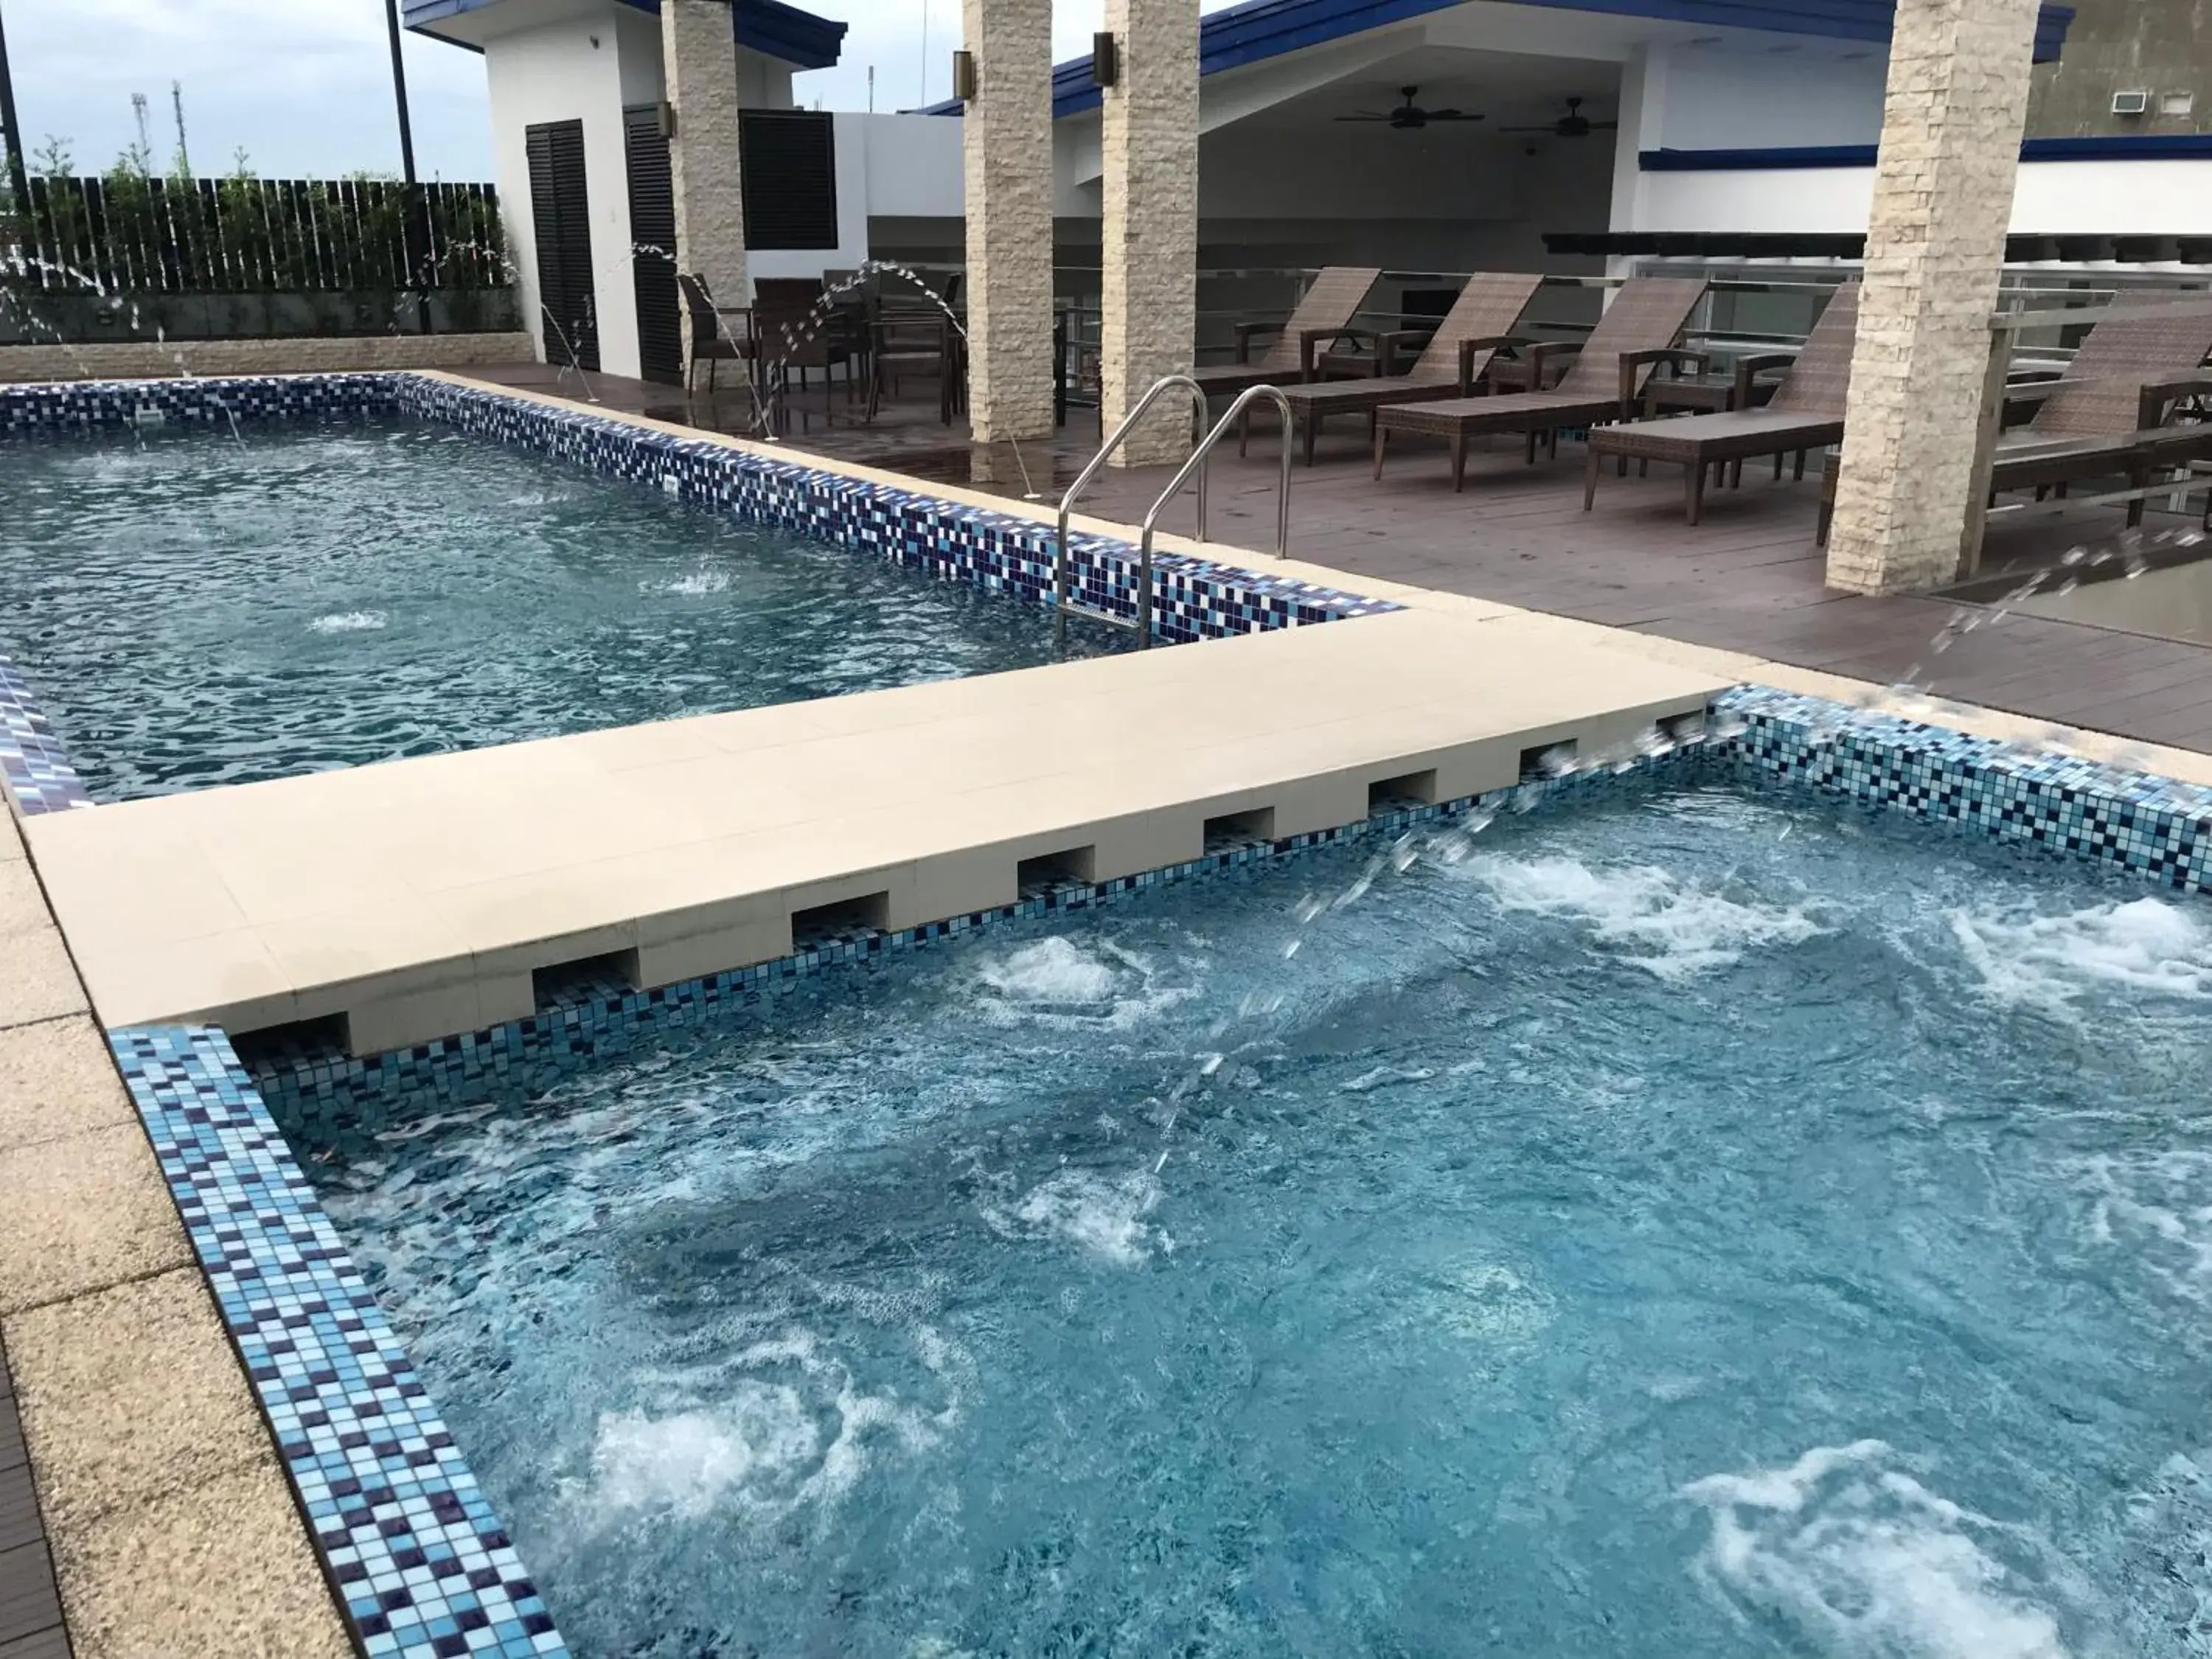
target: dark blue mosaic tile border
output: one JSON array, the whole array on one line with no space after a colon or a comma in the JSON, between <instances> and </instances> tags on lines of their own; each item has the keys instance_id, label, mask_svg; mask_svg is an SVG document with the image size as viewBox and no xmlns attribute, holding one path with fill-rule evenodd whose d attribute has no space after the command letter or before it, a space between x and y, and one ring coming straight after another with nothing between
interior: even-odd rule
<instances>
[{"instance_id":1,"label":"dark blue mosaic tile border","mask_svg":"<svg viewBox=\"0 0 2212 1659\"><path fill-rule=\"evenodd\" d=\"M0 433L58 434L131 428L149 413L180 425L403 414L436 421L846 549L891 559L942 580L960 580L1042 605L1051 598L1054 531L1033 520L736 449L714 439L683 437L634 422L406 373L77 383L0 388ZM1394 604L1202 558L1163 552L1154 559L1154 627L1160 638L1182 641L1331 621L1398 609ZM1116 538L1086 534L1071 539L1078 603L1129 618L1135 613L1136 549Z\"/></svg>"},{"instance_id":2,"label":"dark blue mosaic tile border","mask_svg":"<svg viewBox=\"0 0 2212 1659\"><path fill-rule=\"evenodd\" d=\"M109 1041L258 1401L356 1641L370 1659L526 1659L567 1652L543 1601L411 1364L223 1034L209 1027L115 1030Z\"/></svg>"},{"instance_id":3,"label":"dark blue mosaic tile border","mask_svg":"<svg viewBox=\"0 0 2212 1659\"><path fill-rule=\"evenodd\" d=\"M688 439L628 422L417 376L396 376L401 410L518 445L838 547L894 560L941 580L961 580L1043 605L1051 599L1055 532L1030 518L948 501L936 496L741 451L709 438ZM1154 561L1154 626L1158 636L1176 641L1218 637L1384 612L1395 604L1185 555L1162 553ZM1085 534L1070 538L1078 604L1127 617L1135 615L1136 549L1116 538Z\"/></svg>"},{"instance_id":4,"label":"dark blue mosaic tile border","mask_svg":"<svg viewBox=\"0 0 2212 1659\"><path fill-rule=\"evenodd\" d=\"M27 816L94 805L66 754L64 746L38 706L27 683L9 659L0 654L0 774L18 810Z\"/></svg>"},{"instance_id":5,"label":"dark blue mosaic tile border","mask_svg":"<svg viewBox=\"0 0 2212 1659\"><path fill-rule=\"evenodd\" d=\"M402 376L387 374L337 374L315 376L195 378L0 386L0 433L14 435L80 434L105 429L129 429L152 416L165 423L224 427L231 418L259 422L338 417L356 419L399 413Z\"/></svg>"},{"instance_id":6,"label":"dark blue mosaic tile border","mask_svg":"<svg viewBox=\"0 0 2212 1659\"><path fill-rule=\"evenodd\" d=\"M1726 745L1739 764L1753 772L2003 842L2030 845L2134 872L2177 891L2203 892L2212 887L2212 790L2021 745L1970 736L1952 729L1763 688L1740 688L1718 701L1726 716L1744 724Z\"/></svg>"}]
</instances>

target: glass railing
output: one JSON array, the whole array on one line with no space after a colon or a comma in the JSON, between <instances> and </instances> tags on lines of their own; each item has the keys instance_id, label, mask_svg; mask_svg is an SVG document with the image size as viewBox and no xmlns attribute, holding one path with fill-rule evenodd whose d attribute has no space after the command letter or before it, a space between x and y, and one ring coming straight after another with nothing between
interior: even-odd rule
<instances>
[{"instance_id":1,"label":"glass railing","mask_svg":"<svg viewBox=\"0 0 2212 1659\"><path fill-rule=\"evenodd\" d=\"M1850 263L1761 269L1741 262L1651 258L1636 260L1634 275L1701 275L1709 284L1686 331L1689 340L1725 362L1735 356L1792 347L1802 342L1835 287L1857 272ZM1200 362L1224 362L1232 358L1237 323L1286 319L1318 271L1314 267L1206 266L1197 272L1197 354ZM2101 306L2123 297L2212 289L2212 272L2044 270L2010 267L2000 284L2000 310L2035 311ZM1382 331L1432 328L1449 308L1471 272L1386 269L1353 321L1358 327ZM1064 319L1069 381L1077 402L1095 399L1100 341L1102 272L1094 264L1060 264L1054 269L1054 300ZM1572 339L1589 331L1603 308L1605 290L1620 286L1626 276L1594 274L1546 276L1522 326L1532 337ZM2015 349L2023 356L2063 363L2087 328L2054 324L2020 331ZM911 267L939 290L963 270L957 264L920 264Z\"/></svg>"}]
</instances>

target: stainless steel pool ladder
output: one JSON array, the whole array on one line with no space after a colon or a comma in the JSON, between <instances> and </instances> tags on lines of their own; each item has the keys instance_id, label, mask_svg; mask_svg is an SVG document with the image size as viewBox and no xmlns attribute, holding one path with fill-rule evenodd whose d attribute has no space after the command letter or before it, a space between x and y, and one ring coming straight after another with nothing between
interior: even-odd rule
<instances>
[{"instance_id":1,"label":"stainless steel pool ladder","mask_svg":"<svg viewBox=\"0 0 2212 1659\"><path fill-rule=\"evenodd\" d=\"M1287 399L1277 387L1263 385L1245 389L1210 430L1204 428L1208 405L1204 390L1192 376L1175 374L1157 380L1115 428L1064 495L1059 511L1054 575L1055 643L1064 647L1067 617L1071 613L1137 631L1139 649L1149 648L1152 633L1153 550L1158 519L1195 472L1197 482L1197 541L1206 540L1208 520L1208 456L1258 397L1273 400L1279 416L1281 447L1276 555L1282 557L1287 550L1293 416ZM1170 388L1181 386L1191 393L1194 410L1193 451L1143 520L1137 578L1136 613L1133 621L1111 612L1073 605L1070 597L1069 523L1073 504L1152 404Z\"/></svg>"}]
</instances>

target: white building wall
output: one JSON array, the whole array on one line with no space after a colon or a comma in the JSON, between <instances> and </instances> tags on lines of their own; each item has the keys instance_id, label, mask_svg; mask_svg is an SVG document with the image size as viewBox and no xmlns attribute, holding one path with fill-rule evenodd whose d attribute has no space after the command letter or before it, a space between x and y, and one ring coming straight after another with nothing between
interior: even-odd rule
<instances>
[{"instance_id":1,"label":"white building wall","mask_svg":"<svg viewBox=\"0 0 2212 1659\"><path fill-rule=\"evenodd\" d=\"M665 80L660 25L657 15L618 7L615 14L623 103L627 106L659 103L665 95Z\"/></svg>"},{"instance_id":2,"label":"white building wall","mask_svg":"<svg viewBox=\"0 0 2212 1659\"><path fill-rule=\"evenodd\" d=\"M1757 149L1875 144L1880 137L1886 58L1802 57L1732 46L1645 48L1626 67L1610 225L1614 231L1855 233L1865 230L1872 197L1873 167L1643 173L1638 153L1653 149ZM2016 234L2212 235L2212 161L2110 160L2022 164L2011 223Z\"/></svg>"},{"instance_id":3,"label":"white building wall","mask_svg":"<svg viewBox=\"0 0 2212 1659\"><path fill-rule=\"evenodd\" d=\"M1371 127L1310 137L1259 129L1247 133L1233 127L1206 136L1200 147L1200 243L1206 264L1306 266L1351 257L1407 270L1530 270L1555 268L1540 240L1544 231L1601 231L1607 227L1613 149L1602 137L1527 144L1485 134L1406 135Z\"/></svg>"},{"instance_id":4,"label":"white building wall","mask_svg":"<svg viewBox=\"0 0 2212 1659\"><path fill-rule=\"evenodd\" d=\"M736 50L740 107L794 108L792 65L740 45Z\"/></svg>"},{"instance_id":5,"label":"white building wall","mask_svg":"<svg viewBox=\"0 0 2212 1659\"><path fill-rule=\"evenodd\" d=\"M485 58L498 178L511 251L521 283L522 309L542 356L547 350L540 306L526 131L531 125L573 119L583 121L596 313L602 369L634 377L640 372L635 295L626 257L630 241L623 118L624 91L617 23L611 7L605 15L556 23L500 37L487 45ZM550 361L559 360L557 343Z\"/></svg>"},{"instance_id":6,"label":"white building wall","mask_svg":"<svg viewBox=\"0 0 2212 1659\"><path fill-rule=\"evenodd\" d=\"M841 206L846 185L843 135L848 128L863 135L864 167L862 187L871 215L921 217L961 217L964 212L963 122L957 118L894 114L838 114Z\"/></svg>"},{"instance_id":7,"label":"white building wall","mask_svg":"<svg viewBox=\"0 0 2212 1659\"><path fill-rule=\"evenodd\" d=\"M584 121L595 300L601 365L605 373L635 377L640 370L623 112L626 107L658 103L666 95L659 18L612 1L586 15L495 36L483 43L499 189L521 291L521 308L542 357L547 355L538 288L526 136L530 125L570 119ZM825 267L857 264L866 256L866 133L845 131L848 117L837 118L841 247L829 253L761 253L750 262L757 276L814 275ZM741 46L736 54L741 102L754 107L791 107L792 66ZM956 173L959 124L947 121L951 136ZM549 360L560 358L557 342Z\"/></svg>"},{"instance_id":8,"label":"white building wall","mask_svg":"<svg viewBox=\"0 0 2212 1659\"><path fill-rule=\"evenodd\" d=\"M1778 55L1771 49L1717 46L1650 49L1665 58L1665 83L1654 143L1643 148L1700 149L1803 147L1875 143L1880 136L1884 105L1886 56L1871 51L1848 58L1824 51L1820 56Z\"/></svg>"},{"instance_id":9,"label":"white building wall","mask_svg":"<svg viewBox=\"0 0 2212 1659\"><path fill-rule=\"evenodd\" d=\"M2191 159L2024 162L2020 172L2011 222L2017 234L2069 234L2212 235L2212 161ZM1875 171L1870 167L1655 173L1642 175L1639 217L1619 230L1710 232L1861 232L1867 227Z\"/></svg>"}]
</instances>

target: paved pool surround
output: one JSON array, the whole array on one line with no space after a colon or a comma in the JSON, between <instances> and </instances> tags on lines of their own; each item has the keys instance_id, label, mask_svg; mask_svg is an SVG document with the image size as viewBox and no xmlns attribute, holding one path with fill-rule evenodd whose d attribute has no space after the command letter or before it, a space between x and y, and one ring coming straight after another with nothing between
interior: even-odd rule
<instances>
[{"instance_id":1,"label":"paved pool surround","mask_svg":"<svg viewBox=\"0 0 2212 1659\"><path fill-rule=\"evenodd\" d=\"M374 1127L386 1109L592 1063L664 1028L730 1018L810 973L864 971L889 955L1012 917L1109 902L1164 881L1252 872L1315 846L1396 836L1466 809L1562 805L1615 785L1610 772L1536 790L1516 781L1555 681L1583 680L1569 726L1584 756L1717 702L1713 737L1632 764L1685 777L1759 774L1943 826L2133 870L2165 889L2203 890L2212 850L2212 760L2160 754L2166 779L2022 744L2050 735L1981 710L1942 710L1938 724L1848 706L1869 689L1694 648L1403 588L1344 595L1332 574L1269 562L1255 579L1191 555L1257 628L1365 615L1358 623L1121 659L1159 678L1092 685L1079 664L910 692L1016 686L1015 696L919 706L888 721L860 708L902 691L809 706L832 725L726 749L689 720L659 728L633 765L607 763L619 732L336 775L341 779L489 759L494 766L447 806L512 800L500 756L599 740L594 765L521 792L542 815L599 836L634 772L702 765L879 735L817 775L857 797L851 836L915 825L911 804L976 777L1013 740L1051 753L1054 772L1136 792L1161 827L1119 844L1192 854L1118 875L1102 834L1087 871L1062 858L998 876L1010 834L994 813L962 819L993 902L923 921L917 848L864 870L883 904L801 911L780 956L644 990L607 979L642 977L644 943L590 954L579 974L538 982L527 1012L366 1056L266 1049L251 1074L212 1025L98 1030L40 887L47 850L136 808L84 809L64 755L21 681L0 672L0 762L30 847L0 830L9 945L0 977L0 1318L77 1653L511 1655L562 1651L541 1600L301 1174L298 1157ZM176 851L117 843L106 871L150 923L168 902L143 867ZM317 381L273 402L281 415L298 399L389 396ZM981 720L966 747L920 748L924 731ZM865 787L874 765L920 781L910 797ZM1018 765L981 787L1018 799L1036 781ZM338 849L307 875L343 884L354 868ZM1238 664L1222 677L1189 676L1178 659ZM1487 729L1457 723L1474 700L1491 701ZM477 856L496 854L505 838L470 830ZM1266 708L1287 697L1299 716L1269 726ZM179 798L244 797L317 779ZM550 866L523 874L557 901ZM968 512L957 499L916 507L922 515ZM856 472L828 488L889 489ZM335 827L312 817L294 836Z\"/></svg>"},{"instance_id":2,"label":"paved pool surround","mask_svg":"<svg viewBox=\"0 0 2212 1659\"><path fill-rule=\"evenodd\" d=\"M13 815L0 815L0 1340L13 1386L0 1382L0 1429L18 1415L37 1507L21 1507L24 1483L0 1433L0 1654L86 1659L234 1659L238 1656L335 1659L352 1651L264 1420L164 1181L25 854Z\"/></svg>"}]
</instances>

